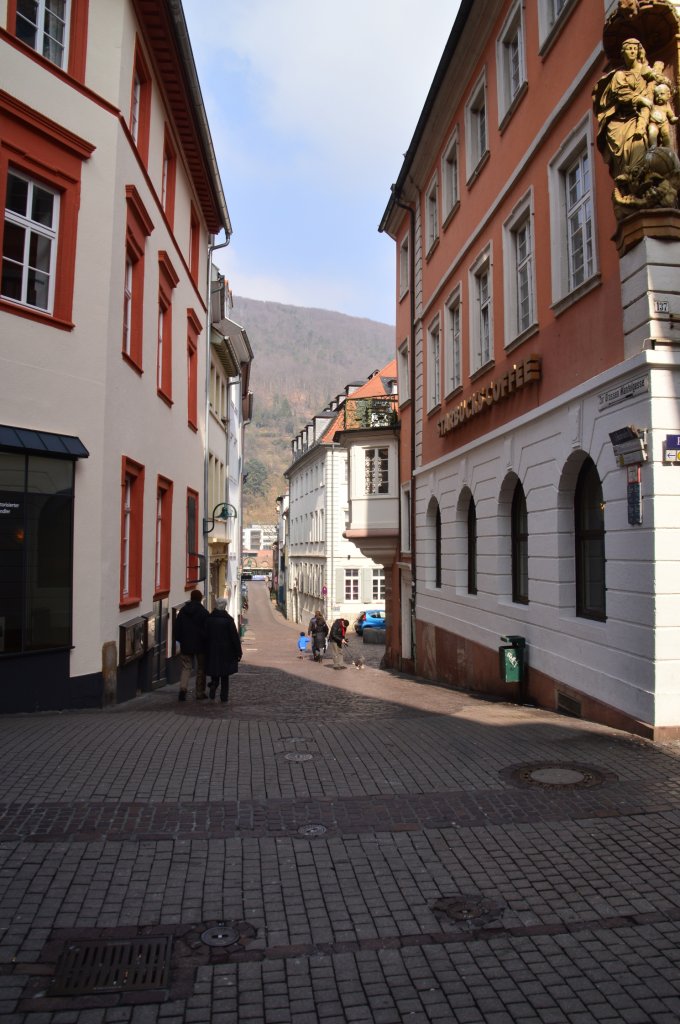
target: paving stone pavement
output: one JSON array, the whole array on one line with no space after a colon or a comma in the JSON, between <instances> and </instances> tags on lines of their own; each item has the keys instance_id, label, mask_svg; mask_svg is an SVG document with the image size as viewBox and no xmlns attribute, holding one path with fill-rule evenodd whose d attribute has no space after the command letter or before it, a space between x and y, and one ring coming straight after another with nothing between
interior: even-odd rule
<instances>
[{"instance_id":1,"label":"paving stone pavement","mask_svg":"<svg viewBox=\"0 0 680 1024\"><path fill-rule=\"evenodd\" d=\"M228 703L179 701L174 685L106 710L0 717L0 1021L4 1024L227 1024L459 1022L463 1024L591 1024L597 1022L676 1024L680 1018L680 744L653 744L599 726L441 688L379 668L383 648L351 637L346 671L296 657L297 628L274 611L264 584L253 583L243 661Z\"/></svg>"}]
</instances>

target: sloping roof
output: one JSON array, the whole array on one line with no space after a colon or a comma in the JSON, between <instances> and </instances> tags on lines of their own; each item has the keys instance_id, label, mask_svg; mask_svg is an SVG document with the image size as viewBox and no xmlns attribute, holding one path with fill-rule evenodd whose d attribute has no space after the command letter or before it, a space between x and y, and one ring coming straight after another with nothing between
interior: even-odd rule
<instances>
[{"instance_id":1,"label":"sloping roof","mask_svg":"<svg viewBox=\"0 0 680 1024\"><path fill-rule=\"evenodd\" d=\"M387 394L385 384L386 380L397 378L397 361L395 357L380 370L375 372L372 376L359 387L351 393L352 401L363 398L379 397ZM336 432L344 428L345 416L344 403L342 403L337 414L325 430L320 439L320 443L332 443Z\"/></svg>"},{"instance_id":2,"label":"sloping roof","mask_svg":"<svg viewBox=\"0 0 680 1024\"><path fill-rule=\"evenodd\" d=\"M232 228L222 185L181 2L181 0L133 0L134 7L147 44L151 52L182 146L187 163L208 229L213 234L217 234L223 229L231 236Z\"/></svg>"}]
</instances>

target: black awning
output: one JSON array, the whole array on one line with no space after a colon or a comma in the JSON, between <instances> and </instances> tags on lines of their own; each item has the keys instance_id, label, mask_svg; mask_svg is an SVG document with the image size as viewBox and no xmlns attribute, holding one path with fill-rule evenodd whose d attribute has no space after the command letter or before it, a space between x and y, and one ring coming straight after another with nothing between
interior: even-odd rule
<instances>
[{"instance_id":1,"label":"black awning","mask_svg":"<svg viewBox=\"0 0 680 1024\"><path fill-rule=\"evenodd\" d=\"M89 457L89 452L78 437L5 425L0 425L0 451L22 452L28 454L35 454L72 459L85 458Z\"/></svg>"}]
</instances>

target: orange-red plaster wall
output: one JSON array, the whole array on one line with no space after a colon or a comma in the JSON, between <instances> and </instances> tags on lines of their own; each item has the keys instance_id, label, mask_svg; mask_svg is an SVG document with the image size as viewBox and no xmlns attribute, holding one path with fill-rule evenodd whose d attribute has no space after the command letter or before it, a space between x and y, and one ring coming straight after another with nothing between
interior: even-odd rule
<instances>
[{"instance_id":1,"label":"orange-red plaster wall","mask_svg":"<svg viewBox=\"0 0 680 1024\"><path fill-rule=\"evenodd\" d=\"M612 185L605 164L594 144L591 149L591 166L595 188L595 224L600 283L557 315L552 307L551 250L548 167L572 129L589 116L594 141L591 92L607 63L602 54L574 92L574 84L601 44L603 20L602 4L589 2L576 4L555 45L542 58L539 54L537 4L524 7L528 87L501 134L498 127L498 98L496 78L496 41L502 26L502 17L490 31L484 54L469 78L471 88L486 67L489 146L490 156L469 188L465 180L465 105L471 90L464 92L460 104L440 140L440 146L425 181L440 171L442 154L456 125L460 140L460 205L447 224L440 226L439 241L423 263L423 328L439 313L443 324L444 302L458 284L464 302L462 388L424 418L423 459L427 462L512 420L529 409L546 402L622 360L623 340L618 256L611 238L616 226L610 200ZM539 331L507 355L504 348L503 269L503 224L529 188L533 194L537 316ZM469 305L468 270L490 241L492 250L494 365L470 381L468 313ZM542 380L476 415L442 438L437 425L447 411L511 369L513 365L535 354L541 358ZM397 303L397 342L408 335L410 300L408 295ZM534 146L533 155L506 195L507 182ZM559 99L573 91L572 98L546 132ZM399 238L409 225L406 217Z\"/></svg>"}]
</instances>

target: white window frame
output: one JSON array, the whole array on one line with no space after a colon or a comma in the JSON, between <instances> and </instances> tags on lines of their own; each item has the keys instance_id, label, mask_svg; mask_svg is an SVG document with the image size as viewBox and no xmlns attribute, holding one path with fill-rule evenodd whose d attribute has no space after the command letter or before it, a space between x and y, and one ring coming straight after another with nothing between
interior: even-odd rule
<instances>
[{"instance_id":1,"label":"white window frame","mask_svg":"<svg viewBox=\"0 0 680 1024\"><path fill-rule=\"evenodd\" d=\"M523 339L536 328L537 320L536 310L535 245L533 190L529 190L517 204L503 226L504 274L505 347ZM527 231L529 242L528 248L524 253L519 247L523 230ZM522 322L523 293L524 289L527 308L525 322Z\"/></svg>"},{"instance_id":2,"label":"white window frame","mask_svg":"<svg viewBox=\"0 0 680 1024\"><path fill-rule=\"evenodd\" d=\"M140 116L142 81L138 71L136 67L133 72L133 83L131 100L130 119L130 132L136 146L138 142Z\"/></svg>"},{"instance_id":3,"label":"white window frame","mask_svg":"<svg viewBox=\"0 0 680 1024\"><path fill-rule=\"evenodd\" d=\"M402 240L399 247L399 299L401 300L408 293L410 286L410 235L407 233Z\"/></svg>"},{"instance_id":4,"label":"white window frame","mask_svg":"<svg viewBox=\"0 0 680 1024\"><path fill-rule=\"evenodd\" d=\"M486 70L484 69L474 86L465 107L466 148L466 171L468 185L476 175L481 164L489 150L489 127Z\"/></svg>"},{"instance_id":5,"label":"white window frame","mask_svg":"<svg viewBox=\"0 0 680 1024\"><path fill-rule=\"evenodd\" d=\"M344 568L344 597L345 601L360 601L360 570L357 568Z\"/></svg>"},{"instance_id":6,"label":"white window frame","mask_svg":"<svg viewBox=\"0 0 680 1024\"><path fill-rule=\"evenodd\" d=\"M445 337L444 364L445 378L444 393L448 396L462 386L462 311L461 288L460 283L449 296L445 304Z\"/></svg>"},{"instance_id":7,"label":"white window frame","mask_svg":"<svg viewBox=\"0 0 680 1024\"><path fill-rule=\"evenodd\" d=\"M426 253L429 254L433 248L439 237L439 214L438 177L435 173L426 192L425 201L426 235Z\"/></svg>"},{"instance_id":8,"label":"white window frame","mask_svg":"<svg viewBox=\"0 0 680 1024\"><path fill-rule=\"evenodd\" d=\"M593 184L594 148L590 116L586 115L568 136L548 166L551 233L552 301L557 314L566 306L575 301L599 282L599 265L596 234L597 216ZM573 252L570 245L568 193L567 184L568 174L582 155L587 156L590 186L578 202L589 214L590 236L590 258L587 262L582 280L573 280Z\"/></svg>"},{"instance_id":9,"label":"white window frame","mask_svg":"<svg viewBox=\"0 0 680 1024\"><path fill-rule=\"evenodd\" d=\"M526 80L523 8L521 0L516 0L509 12L497 41L497 79L499 124L501 125L510 114L523 92Z\"/></svg>"},{"instance_id":10,"label":"white window frame","mask_svg":"<svg viewBox=\"0 0 680 1024\"><path fill-rule=\"evenodd\" d=\"M163 369L165 321L166 307L159 301L158 322L157 347L157 389L162 391L163 383Z\"/></svg>"},{"instance_id":11,"label":"white window frame","mask_svg":"<svg viewBox=\"0 0 680 1024\"><path fill-rule=\"evenodd\" d=\"M51 10L51 0L36 0L36 22L31 22L17 8L16 15L16 35L39 54L56 66L64 70L68 69L68 50L70 31L70 0L65 1L63 22L61 18ZM62 42L49 35L46 26L47 15L63 23L63 38ZM35 28L35 47L25 40L20 31L20 21ZM50 39L60 48L60 59L58 60L49 54Z\"/></svg>"},{"instance_id":12,"label":"white window frame","mask_svg":"<svg viewBox=\"0 0 680 1024\"><path fill-rule=\"evenodd\" d=\"M567 18L568 14L575 6L578 0L538 0L539 41L540 51L542 55L552 44L555 38L559 33Z\"/></svg>"},{"instance_id":13,"label":"white window frame","mask_svg":"<svg viewBox=\"0 0 680 1024\"><path fill-rule=\"evenodd\" d=\"M438 313L428 326L427 333L427 407L429 412L441 404L441 337L440 318Z\"/></svg>"},{"instance_id":14,"label":"white window frame","mask_svg":"<svg viewBox=\"0 0 680 1024\"><path fill-rule=\"evenodd\" d=\"M123 330L123 352L130 357L131 354L132 315L133 307L134 271L134 264L131 256L127 252L125 261L124 284Z\"/></svg>"},{"instance_id":15,"label":"white window frame","mask_svg":"<svg viewBox=\"0 0 680 1024\"><path fill-rule=\"evenodd\" d=\"M442 223L446 223L448 219L458 207L460 198L459 177L459 160L460 154L458 125L456 126L444 151L441 162L442 194Z\"/></svg>"},{"instance_id":16,"label":"white window frame","mask_svg":"<svg viewBox=\"0 0 680 1024\"><path fill-rule=\"evenodd\" d=\"M155 565L154 570L155 592L160 591L161 581L162 553L163 527L163 494L159 488L157 488L156 503L156 521L155 544Z\"/></svg>"},{"instance_id":17,"label":"white window frame","mask_svg":"<svg viewBox=\"0 0 680 1024\"><path fill-rule=\"evenodd\" d=\"M390 450L388 445L370 446L363 449L364 456L363 463L363 495L367 497L388 496L390 491Z\"/></svg>"},{"instance_id":18,"label":"white window frame","mask_svg":"<svg viewBox=\"0 0 680 1024\"><path fill-rule=\"evenodd\" d=\"M398 388L399 404L402 405L410 399L410 352L408 339L405 339L399 347L397 353L398 361L397 365L398 379Z\"/></svg>"},{"instance_id":19,"label":"white window frame","mask_svg":"<svg viewBox=\"0 0 680 1024\"><path fill-rule=\"evenodd\" d=\"M385 602L385 575L384 568L372 568L372 602Z\"/></svg>"},{"instance_id":20,"label":"white window frame","mask_svg":"<svg viewBox=\"0 0 680 1024\"><path fill-rule=\"evenodd\" d=\"M5 195L5 225L13 224L24 232L23 252L21 264L7 258L3 247L2 263L8 262L21 269L21 294L19 298L3 294L6 300L31 309L35 309L49 314L53 313L58 241L59 213L60 193L25 173L19 172L10 166L7 173L7 185L11 176L28 184L26 207L26 214L21 214L6 207L7 199ZM47 276L47 284L45 305L29 302L28 297L30 274L31 267L29 262L30 258L31 240L35 236L50 243L49 266L47 271L40 269L39 274ZM32 219L31 214L34 190L36 187L53 197L52 220L51 225L46 225Z\"/></svg>"},{"instance_id":21,"label":"white window frame","mask_svg":"<svg viewBox=\"0 0 680 1024\"><path fill-rule=\"evenodd\" d=\"M494 361L493 320L493 271L492 246L490 242L469 269L470 319L470 370L471 376Z\"/></svg>"},{"instance_id":22,"label":"white window frame","mask_svg":"<svg viewBox=\"0 0 680 1024\"><path fill-rule=\"evenodd\" d=\"M132 500L133 477L129 474L125 474L124 486L122 545L122 594L124 598L129 595L130 583L130 560L131 538Z\"/></svg>"}]
</instances>

